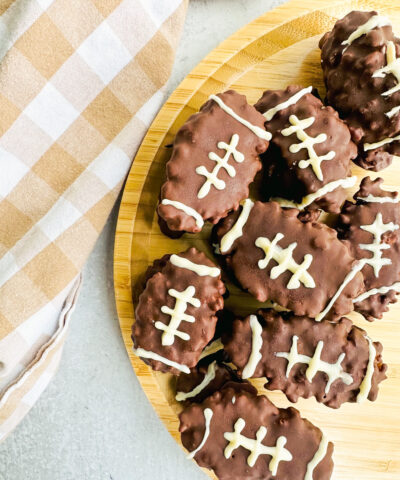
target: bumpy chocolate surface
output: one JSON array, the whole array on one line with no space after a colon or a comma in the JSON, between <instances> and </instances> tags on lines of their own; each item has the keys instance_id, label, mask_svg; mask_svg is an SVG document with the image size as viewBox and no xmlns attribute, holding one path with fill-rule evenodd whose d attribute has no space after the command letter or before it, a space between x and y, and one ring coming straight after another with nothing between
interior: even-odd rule
<instances>
[{"instance_id":1,"label":"bumpy chocolate surface","mask_svg":"<svg viewBox=\"0 0 400 480\"><path fill-rule=\"evenodd\" d=\"M265 128L272 133L271 148L262 156L266 170L264 190L269 197L283 197L300 204L305 196L321 191L321 195L308 205L304 204L307 209L321 208L329 212L338 213L346 197L345 189L340 186L325 194L320 188L335 182L350 176L350 160L357 157L357 146L352 142L348 127L338 116L337 112L330 107L325 107L317 96L311 93L311 89L293 85L283 90L266 90L260 100L255 104L255 108L266 116Z\"/></svg>"},{"instance_id":2,"label":"bumpy chocolate surface","mask_svg":"<svg viewBox=\"0 0 400 480\"><path fill-rule=\"evenodd\" d=\"M400 105L400 89L394 88L399 84L400 72L395 65L395 59L400 54L400 40L394 36L391 25L375 12L353 11L337 22L332 31L325 34L320 41L323 74L327 88L327 102L335 108L348 124L354 141L359 145L359 156L356 162L364 168L377 171L389 165L392 160L392 155L400 155L400 144L398 140L373 148L367 146L383 140L396 137L400 129L400 109L395 108Z\"/></svg>"},{"instance_id":3,"label":"bumpy chocolate surface","mask_svg":"<svg viewBox=\"0 0 400 480\"><path fill-rule=\"evenodd\" d=\"M282 390L291 402L296 402L300 396L306 398L314 396L318 401L332 408L338 408L344 402L361 402L367 399L374 401L377 396L379 383L386 378L386 367L381 358L382 346L379 342L371 342L366 336L366 332L355 326L348 318L342 318L337 324L327 321L317 322L307 317L299 317L292 314L281 314L271 310L259 310L256 315L235 320L231 336L224 338L224 347L231 360L238 368L238 373L242 375L245 368L249 363L253 349L252 344L255 333L251 327L251 317L262 327L256 334L262 343L259 349L260 355L258 361L253 363L252 378L266 377L268 381L264 387L270 390ZM331 378L326 374L331 371Z\"/></svg>"},{"instance_id":4,"label":"bumpy chocolate surface","mask_svg":"<svg viewBox=\"0 0 400 480\"><path fill-rule=\"evenodd\" d=\"M264 117L247 103L245 96L231 90L217 95L220 100L254 128L255 126L257 134L228 113L212 99L206 102L198 113L190 117L178 132L174 142L172 155L167 165L167 180L162 187L158 212L171 231L200 232L203 221L216 222L231 210L237 209L240 201L248 196L250 184L262 166L258 156L268 148L268 141L264 137L268 135L264 128ZM198 213L193 215L187 213L173 205L166 204L170 201L177 201ZM227 166L218 167L217 157L226 158ZM215 177L210 184L206 176L214 172ZM234 147L228 150L228 144Z\"/></svg>"},{"instance_id":5,"label":"bumpy chocolate surface","mask_svg":"<svg viewBox=\"0 0 400 480\"><path fill-rule=\"evenodd\" d=\"M178 376L176 384L176 401L186 401L200 403L207 397L220 390L229 382L241 382L236 373L227 365L218 363L214 360L208 364L203 363L191 370L190 374L182 374Z\"/></svg>"},{"instance_id":6,"label":"bumpy chocolate surface","mask_svg":"<svg viewBox=\"0 0 400 480\"><path fill-rule=\"evenodd\" d=\"M183 371L187 372L198 363L199 357L203 349L214 335L217 319L215 313L223 308L223 295L225 291L225 287L221 279L219 270L205 255L194 248L190 248L185 252L175 255L167 255L155 262L148 272L146 286L139 299L135 314L136 320L132 328L132 338L138 355L155 370L177 374ZM173 264L178 256L188 266L195 264L200 267L200 275L188 267L183 267ZM153 353L162 358L155 359ZM173 316L177 320L174 326ZM168 366L168 362L176 363ZM164 330L169 327L169 332Z\"/></svg>"},{"instance_id":7,"label":"bumpy chocolate surface","mask_svg":"<svg viewBox=\"0 0 400 480\"><path fill-rule=\"evenodd\" d=\"M335 231L324 224L311 222L303 223L297 218L298 209L282 209L277 202L255 202L240 232L237 226L244 219L242 207L240 211L232 213L215 228L214 235L220 246L226 265L234 274L243 289L248 291L259 301L271 300L299 315L315 317L327 308L353 267L354 259L345 245L338 239ZM354 278L349 281L324 317L333 319L353 311L353 299L363 291L363 281L361 273L355 273ZM273 248L256 246L261 236L264 244L273 242ZM272 258L266 262L268 252L272 253ZM278 257L286 250L285 258ZM228 237L235 241L228 242Z\"/></svg>"},{"instance_id":8,"label":"bumpy chocolate surface","mask_svg":"<svg viewBox=\"0 0 400 480\"><path fill-rule=\"evenodd\" d=\"M220 480L304 480L308 469L313 480L329 480L333 467L332 457L333 444L327 441L320 430L302 417L295 408L278 409L264 396L257 396L253 393L231 388L225 388L207 399L200 405L194 404L185 409L180 415L180 429L182 442L186 449L192 452L199 448L204 443L193 457L200 466L212 469ZM264 447L275 447L277 442L281 445L279 459L274 467L277 452ZM205 415L210 415L210 411L212 415L209 424L209 436L206 435ZM258 456L251 455L251 450L255 448L256 438L260 441ZM231 444L232 432L238 432L242 428L236 444ZM320 458L313 462L313 457L321 450ZM244 443L249 449L242 446Z\"/></svg>"},{"instance_id":9,"label":"bumpy chocolate surface","mask_svg":"<svg viewBox=\"0 0 400 480\"><path fill-rule=\"evenodd\" d=\"M382 317L383 313L388 310L388 304L396 302L396 293L400 292L400 205L397 193L380 189L383 179L379 178L374 181L367 177L361 181L360 189L354 196L356 203L346 202L342 210L337 227L340 237L348 241L352 253L357 259L367 262L362 270L366 291L355 304L355 310L361 313L369 320Z\"/></svg>"}]
</instances>

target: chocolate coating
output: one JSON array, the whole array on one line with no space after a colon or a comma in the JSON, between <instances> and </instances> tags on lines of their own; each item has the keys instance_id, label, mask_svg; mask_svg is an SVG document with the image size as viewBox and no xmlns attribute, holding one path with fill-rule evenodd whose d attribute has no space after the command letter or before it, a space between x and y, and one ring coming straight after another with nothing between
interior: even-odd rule
<instances>
[{"instance_id":1,"label":"chocolate coating","mask_svg":"<svg viewBox=\"0 0 400 480\"><path fill-rule=\"evenodd\" d=\"M342 42L347 40L354 31L378 13L376 12L353 11L337 22L331 32L326 33L320 41L322 65L327 91L326 101L334 107L345 120L349 126L353 141L359 145L359 156L356 161L361 167L371 170L378 171L388 166L392 160L392 155L400 155L400 143L396 141L372 150L364 150L364 143L375 143L388 137L394 137L400 129L400 117L398 113L389 118L386 114L400 104L400 90L390 95L382 95L398 83L394 75L390 73L383 76L372 76L376 71L387 65L386 52L388 41L394 42L397 57L400 53L400 40L394 36L391 25L376 28L361 36L357 39L346 49Z\"/></svg>"},{"instance_id":2,"label":"chocolate coating","mask_svg":"<svg viewBox=\"0 0 400 480\"><path fill-rule=\"evenodd\" d=\"M339 408L343 402L355 402L367 370L369 359L369 345L365 331L357 327L347 318L342 318L337 324L326 321L317 322L307 317L299 317L292 314L283 315L272 310L259 310L256 315L262 327L262 357L257 365L252 378L266 377L268 381L264 387L270 390L282 390L290 401L296 402L299 397L308 398L313 396L320 402L331 408ZM346 354L340 366L353 378L352 384L347 384L339 378L332 383L328 392L324 392L329 378L324 372L317 372L311 382L306 377L307 363L296 363L291 369L287 377L288 359L276 356L277 352L290 352L294 335L298 337L298 353L312 357L319 341L324 341L320 359L334 365L342 353ZM252 334L249 316L242 320L238 319L234 322L231 337L224 337L224 348L236 366L240 375L248 361L252 350ZM371 387L367 398L373 402L377 397L379 383L386 378L387 365L383 363L381 358L382 346L379 342L373 342L376 352Z\"/></svg>"},{"instance_id":3,"label":"chocolate coating","mask_svg":"<svg viewBox=\"0 0 400 480\"><path fill-rule=\"evenodd\" d=\"M188 401L196 403L201 403L207 397L220 390L229 382L240 382L240 379L237 375L228 365L216 363L215 368L215 376L203 390L195 396L188 398ZM191 370L190 374L182 374L178 376L176 386L176 392L181 392L186 393L190 392L203 381L207 372L209 365L204 363L192 369Z\"/></svg>"},{"instance_id":4,"label":"chocolate coating","mask_svg":"<svg viewBox=\"0 0 400 480\"><path fill-rule=\"evenodd\" d=\"M174 142L172 155L166 167L167 179L162 187L158 214L166 223L168 230L198 233L201 229L193 217L170 205L162 205L164 199L178 201L197 211L205 221L216 223L230 211L238 208L240 201L248 196L250 184L261 167L259 155L267 149L269 142L258 137L249 129L223 110L214 100L209 100L201 107L200 112L190 117L178 132ZM211 151L221 157L225 156L226 150L218 147L219 142L224 142L229 145L234 134L239 135L237 150L245 156L243 162L236 162L231 154L228 162L236 171L235 176L230 176L224 167L219 170L217 177L225 182L226 186L221 191L211 184L209 192L204 198L198 198L198 193L206 180L205 176L196 172L197 167L205 166L210 173L215 168L216 162L208 157ZM231 90L218 95L235 113L264 131L264 117L248 104L245 96Z\"/></svg>"},{"instance_id":5,"label":"chocolate coating","mask_svg":"<svg viewBox=\"0 0 400 480\"><path fill-rule=\"evenodd\" d=\"M383 265L376 276L371 265L366 264L362 270L366 291L392 285L400 280L400 228L400 204L391 202L383 203L366 201L369 195L380 198L396 199L398 194L381 189L382 178L372 180L368 176L361 181L360 189L354 196L356 203L347 201L343 207L337 227L340 237L348 242L353 255L358 259L371 258L373 253L360 246L372 243L374 235L360 227L371 225L376 219L378 214L381 214L383 223L387 224L391 222L395 225L396 230L391 230L382 235L381 244L385 244L386 248L382 250L382 258L391 260L389 265ZM364 315L370 322L376 318L382 318L383 313L387 311L390 303L396 302L396 293L393 289L385 293L377 293L355 304L355 310Z\"/></svg>"},{"instance_id":6,"label":"chocolate coating","mask_svg":"<svg viewBox=\"0 0 400 480\"><path fill-rule=\"evenodd\" d=\"M132 338L135 348L139 347L175 362L191 368L195 366L203 349L214 335L217 320L216 312L223 308L223 295L226 290L220 276L214 277L208 275L200 276L188 269L178 267L172 264L170 260L171 255L166 255L161 260L156 260L148 272L146 286L139 299L135 314L136 321L132 327ZM187 303L185 314L192 315L196 320L192 323L183 320L177 329L190 335L189 341L176 336L171 346L161 345L163 332L154 325L158 322L169 325L172 316L160 310L164 305L174 310L176 299L168 293L171 288L181 292L191 286L195 287L194 297L200 300L199 308ZM216 267L203 253L194 248L190 248L186 251L178 255L194 263L211 267ZM178 374L180 371L157 360L143 358L143 361L156 370Z\"/></svg>"},{"instance_id":7,"label":"chocolate coating","mask_svg":"<svg viewBox=\"0 0 400 480\"><path fill-rule=\"evenodd\" d=\"M248 291L260 302L271 300L299 315L306 315L314 317L324 310L352 268L354 260L347 247L338 239L335 231L324 224L311 222L303 223L297 218L298 210L281 208L277 202L255 203L243 228L243 233L224 254L224 259L228 268L233 272L243 289ZM260 237L265 237L272 241L279 232L285 236L277 244L283 249L296 241L297 244L293 252L293 258L299 265L303 262L305 255L311 254L313 258L311 264L307 270L315 282L315 288L306 288L302 282L298 288L288 289L287 285L293 274L287 270L282 273L276 278L271 278L271 271L278 263L271 259L264 269L259 268L258 262L266 257L263 249L256 246L256 240ZM344 289L326 317L333 319L353 311L353 299L363 291L363 276L358 272ZM231 214L216 227L214 234L218 241L233 227L240 213L239 211Z\"/></svg>"},{"instance_id":8,"label":"chocolate coating","mask_svg":"<svg viewBox=\"0 0 400 480\"><path fill-rule=\"evenodd\" d=\"M194 458L201 467L212 469L220 480L304 480L308 464L318 450L322 437L322 432L308 421L300 417L300 413L294 408L278 409L265 396L231 388L225 388L206 399L201 405L193 404L180 413L180 428L182 443L187 450L193 451L198 447L205 434L204 409L211 409L213 413L210 424L210 435L201 450L197 452ZM287 440L285 447L292 455L291 461L279 461L276 475L274 477L268 467L272 457L268 454L260 455L252 467L248 465L249 451L242 447L235 449L229 458L225 458L224 451L229 442L224 437L225 433L234 431L234 426L240 417L246 422L241 435L254 440L261 425L268 430L262 445L275 446L278 437L284 436ZM328 442L326 454L313 471L313 480L329 480L333 467L332 457L333 444Z\"/></svg>"},{"instance_id":9,"label":"chocolate coating","mask_svg":"<svg viewBox=\"0 0 400 480\"><path fill-rule=\"evenodd\" d=\"M262 157L266 170L266 181L263 188L269 197L283 197L298 203L308 194L314 193L328 183L345 178L350 175L350 160L357 157L357 146L352 142L348 127L339 117L336 111L330 107L325 107L319 98L311 93L306 93L294 104L277 112L270 121L265 121L265 128L272 133L271 148ZM332 151L336 153L333 159L321 161L322 180L318 179L316 174L311 165L304 168L299 167L299 161L309 159L308 151L304 147L297 152L291 152L290 147L301 142L294 133L287 136L283 135L282 131L291 126L289 119L293 114L300 120L315 118L314 122L304 131L312 138L322 135L326 135L325 141L315 144L314 149L318 156L323 156ZM265 91L254 107L260 112L264 113L291 98L304 87L292 85L283 90L271 90ZM338 213L346 197L346 191L340 187L335 190L322 196L312 203L307 209L312 210L320 208L333 213Z\"/></svg>"}]
</instances>

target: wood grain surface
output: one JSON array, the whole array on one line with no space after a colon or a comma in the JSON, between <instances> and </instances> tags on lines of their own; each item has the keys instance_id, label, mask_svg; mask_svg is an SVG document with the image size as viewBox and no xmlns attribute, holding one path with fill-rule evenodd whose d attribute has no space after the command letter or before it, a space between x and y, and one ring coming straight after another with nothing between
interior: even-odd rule
<instances>
[{"instance_id":1,"label":"wood grain surface","mask_svg":"<svg viewBox=\"0 0 400 480\"><path fill-rule=\"evenodd\" d=\"M400 32L400 4L399 0L377 1L294 0L262 16L237 32L209 54L184 80L174 92L159 113L148 132L135 159L127 180L121 204L116 232L114 258L114 282L117 308L123 337L133 367L149 400L173 437L180 443L177 416L181 407L175 402L173 379L168 375L155 373L132 353L131 326L134 321L134 304L143 274L149 264L166 253L178 253L192 244L212 255L208 243L210 228L205 228L199 235L184 235L180 240L172 240L161 234L157 223L156 206L170 151L166 146L172 142L177 131L189 116L197 111L210 95L232 88L246 95L250 103L254 103L265 89L283 88L292 83L315 86L325 96L317 42L324 32L331 29L335 21L354 9L377 10L391 19L395 31ZM350 316L356 324L367 330L370 336L384 344L383 358L389 365L388 378L381 386L378 401L344 405L338 410L331 410L312 399L299 401L296 405L303 415L320 427L335 444L335 466L333 479L400 480L400 303L393 306L380 322L369 323L356 314ZM231 295L226 305L240 314L247 314L257 309L257 301L229 284ZM400 157L391 166L378 175L384 177L386 185L400 189ZM282 393L268 391L267 396L280 407L290 405ZM368 173L375 178L377 174L371 174L353 165L352 170L360 179ZM253 383L263 392L261 380ZM349 190L349 197L355 192Z\"/></svg>"}]
</instances>

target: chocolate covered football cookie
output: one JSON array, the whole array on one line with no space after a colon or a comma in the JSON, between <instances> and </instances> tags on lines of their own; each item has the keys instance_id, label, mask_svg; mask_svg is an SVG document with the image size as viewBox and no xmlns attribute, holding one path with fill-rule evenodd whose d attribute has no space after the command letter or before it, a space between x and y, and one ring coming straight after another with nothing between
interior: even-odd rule
<instances>
[{"instance_id":1,"label":"chocolate covered football cookie","mask_svg":"<svg viewBox=\"0 0 400 480\"><path fill-rule=\"evenodd\" d=\"M281 314L272 310L259 310L257 314L233 321L232 335L224 336L223 340L225 350L234 365L238 366L238 372L242 378L267 378L266 389L283 391L290 401L295 402L301 397L307 398L314 396L318 401L332 408L338 408L344 402L362 402L367 399L374 401L377 396L379 383L386 378L386 367L381 358L382 346L379 342L374 342L367 336L365 331L357 327L347 318L342 318L337 324L325 320L318 322L308 317L302 317L291 314Z\"/></svg>"},{"instance_id":2,"label":"chocolate covered football cookie","mask_svg":"<svg viewBox=\"0 0 400 480\"><path fill-rule=\"evenodd\" d=\"M158 214L169 230L177 232L200 232L205 221L215 223L230 211L238 208L239 202L248 196L250 184L261 167L259 155L267 149L271 135L264 127L264 117L252 106L247 103L246 97L231 90L217 95L211 95L208 101L201 107L200 112L190 117L178 132L173 145L172 155L167 164L167 179L162 187L158 209Z\"/></svg>"},{"instance_id":3,"label":"chocolate covered football cookie","mask_svg":"<svg viewBox=\"0 0 400 480\"><path fill-rule=\"evenodd\" d=\"M272 134L271 147L262 157L265 167L265 179L262 192L269 197L285 197L273 199L285 206L311 210L320 209L337 214L346 197L345 188L355 185L356 177L350 177L350 160L357 157L357 146L352 142L348 127L331 107L325 107L317 95L317 91L312 92L312 87L305 88L293 85L283 90L266 90L254 107L265 116L265 127Z\"/></svg>"},{"instance_id":4,"label":"chocolate covered football cookie","mask_svg":"<svg viewBox=\"0 0 400 480\"><path fill-rule=\"evenodd\" d=\"M340 237L348 241L352 254L364 264L362 270L366 291L354 299L355 305L355 310L361 313L369 320L382 317L383 313L388 310L388 304L396 302L396 294L400 293L400 207L398 193L381 189L383 179L379 178L372 180L367 176L361 181L360 189L354 196L356 203L348 202L344 204L337 228Z\"/></svg>"},{"instance_id":5,"label":"chocolate covered football cookie","mask_svg":"<svg viewBox=\"0 0 400 480\"><path fill-rule=\"evenodd\" d=\"M331 32L326 33L320 41L322 67L327 90L327 102L334 107L346 121L350 129L353 140L359 147L359 156L356 162L363 168L378 171L390 164L394 155L400 155L400 41L394 34L388 19L375 12L353 11L337 22Z\"/></svg>"},{"instance_id":6,"label":"chocolate covered football cookie","mask_svg":"<svg viewBox=\"0 0 400 480\"><path fill-rule=\"evenodd\" d=\"M317 427L301 417L295 408L278 409L263 395L259 396L254 392L228 386L207 399L201 404L192 404L180 414L180 429L182 442L185 448L190 452L189 457L194 458L201 467L212 469L220 480L329 480L333 467L332 457L333 445Z\"/></svg>"},{"instance_id":7,"label":"chocolate covered football cookie","mask_svg":"<svg viewBox=\"0 0 400 480\"><path fill-rule=\"evenodd\" d=\"M194 248L189 248L186 252L165 256L150 268L145 288L139 299L135 314L135 322L132 328L132 337L135 353L155 370L177 374L181 372L189 373L191 368L197 364L202 351L214 335L217 320L216 312L222 309L224 304L222 296L225 292L225 287L221 279L221 271L205 255Z\"/></svg>"},{"instance_id":8,"label":"chocolate covered football cookie","mask_svg":"<svg viewBox=\"0 0 400 480\"><path fill-rule=\"evenodd\" d=\"M327 318L335 319L353 310L353 299L363 292L363 279L360 270L349 250L337 237L337 232L324 224L311 222L303 223L297 218L298 209L284 209L276 202L253 202L248 198L239 210L230 214L214 228L214 241L218 242L220 252L227 266L233 273L243 289L250 293L261 302L271 300L299 315L307 315L320 320Z\"/></svg>"}]
</instances>

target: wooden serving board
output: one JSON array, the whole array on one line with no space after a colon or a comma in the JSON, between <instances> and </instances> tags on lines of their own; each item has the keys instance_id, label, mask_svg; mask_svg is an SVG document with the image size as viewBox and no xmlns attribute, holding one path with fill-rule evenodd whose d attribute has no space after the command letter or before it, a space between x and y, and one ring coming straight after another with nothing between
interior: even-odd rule
<instances>
[{"instance_id":1,"label":"wooden serving board","mask_svg":"<svg viewBox=\"0 0 400 480\"><path fill-rule=\"evenodd\" d=\"M283 88L290 84L314 85L325 96L317 42L323 33L331 29L335 21L354 9L375 10L391 18L395 30L400 31L400 2L396 0L295 0L267 13L234 34L208 55L184 80L160 111L147 134L132 166L123 195L116 232L114 262L114 278L116 301L122 334L133 367L149 400L174 438L179 444L178 423L179 404L174 401L173 379L168 375L155 373L132 353L131 326L134 320L134 302L138 293L138 285L148 265L166 253L178 253L192 244L212 256L208 243L210 228L205 228L201 234L184 236L178 240L172 240L161 234L157 223L156 208L160 187L164 177L165 165L171 150L165 147L172 142L177 131L189 116L199 110L210 94L232 88L246 95L250 103L254 103L265 89ZM400 480L400 303L392 307L383 320L369 323L355 314L351 316L356 324L366 329L371 337L382 342L384 360L389 364L388 379L381 384L378 401L361 404L345 404L338 410L329 409L312 399L299 401L297 405L303 415L321 428L335 444L335 466L333 479ZM257 301L229 284L231 295L226 305L240 314L249 314L257 308ZM400 157L393 165L379 174L384 177L387 185L398 189L400 185ZM290 405L282 393L267 391L267 396L280 407ZM369 173L353 165L353 172L361 178ZM261 393L263 381L255 382Z\"/></svg>"}]
</instances>

